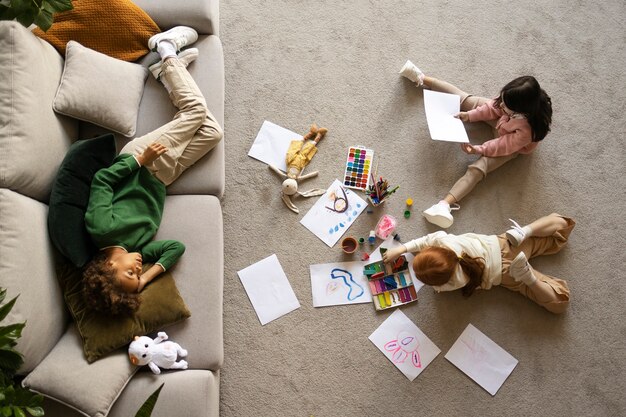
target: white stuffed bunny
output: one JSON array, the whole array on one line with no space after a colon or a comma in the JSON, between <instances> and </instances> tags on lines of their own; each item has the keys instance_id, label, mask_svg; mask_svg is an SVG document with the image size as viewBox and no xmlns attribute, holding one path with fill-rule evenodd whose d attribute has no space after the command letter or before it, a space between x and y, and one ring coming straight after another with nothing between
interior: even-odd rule
<instances>
[{"instance_id":1,"label":"white stuffed bunny","mask_svg":"<svg viewBox=\"0 0 626 417\"><path fill-rule=\"evenodd\" d=\"M178 356L182 357L186 357L188 352L175 342L167 341L168 337L165 332L159 332L157 338L153 339L146 336L136 336L129 346L129 357L132 364L138 366L148 365L154 374L161 374L161 368L168 369L188 369L188 363L184 360L177 361Z\"/></svg>"}]
</instances>

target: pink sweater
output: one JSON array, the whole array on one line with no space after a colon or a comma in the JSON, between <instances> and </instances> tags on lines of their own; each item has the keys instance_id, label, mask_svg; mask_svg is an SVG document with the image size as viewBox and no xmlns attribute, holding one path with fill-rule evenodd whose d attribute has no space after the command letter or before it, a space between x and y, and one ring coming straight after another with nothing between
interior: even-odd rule
<instances>
[{"instance_id":1,"label":"pink sweater","mask_svg":"<svg viewBox=\"0 0 626 417\"><path fill-rule=\"evenodd\" d=\"M507 156L518 152L524 154L530 154L537 146L539 142L532 142L532 130L530 125L525 117L520 115L511 117L506 114L502 109L494 107L494 100L491 101L475 109L468 112L470 122L493 120L497 119L496 130L500 136L475 147L478 152L489 157Z\"/></svg>"}]
</instances>

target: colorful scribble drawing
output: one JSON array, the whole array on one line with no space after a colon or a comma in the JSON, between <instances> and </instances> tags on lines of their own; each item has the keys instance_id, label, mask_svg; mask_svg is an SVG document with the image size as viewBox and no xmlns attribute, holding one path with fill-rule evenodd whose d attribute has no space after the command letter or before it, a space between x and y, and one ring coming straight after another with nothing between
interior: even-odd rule
<instances>
[{"instance_id":1,"label":"colorful scribble drawing","mask_svg":"<svg viewBox=\"0 0 626 417\"><path fill-rule=\"evenodd\" d=\"M354 280L352 274L348 271L338 268L334 268L331 272L331 279L336 279L341 278L346 286L349 288L347 298L350 302L358 298L364 294L364 288ZM327 286L327 291L329 290L329 286ZM354 288L358 286L358 289Z\"/></svg>"},{"instance_id":2,"label":"colorful scribble drawing","mask_svg":"<svg viewBox=\"0 0 626 417\"><path fill-rule=\"evenodd\" d=\"M331 227L328 232L331 235L346 227L358 215L358 211L351 209L349 205L348 196L351 192L340 186L339 189L329 193L328 197L329 201L325 207L329 212L333 212L342 217L337 224ZM361 203L355 203L357 209L361 208Z\"/></svg>"},{"instance_id":3,"label":"colorful scribble drawing","mask_svg":"<svg viewBox=\"0 0 626 417\"><path fill-rule=\"evenodd\" d=\"M418 349L419 347L419 343L417 337L406 331L401 331L398 335L396 339L389 342L384 345L384 349L392 353L392 361L395 363L404 363L409 356L414 367L419 368L422 366Z\"/></svg>"}]
</instances>

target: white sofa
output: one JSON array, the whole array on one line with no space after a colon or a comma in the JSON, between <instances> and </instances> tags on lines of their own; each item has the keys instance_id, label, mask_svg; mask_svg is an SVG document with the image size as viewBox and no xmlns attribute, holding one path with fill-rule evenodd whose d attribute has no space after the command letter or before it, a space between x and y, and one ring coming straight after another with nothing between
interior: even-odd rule
<instances>
[{"instance_id":1,"label":"white sofa","mask_svg":"<svg viewBox=\"0 0 626 417\"><path fill-rule=\"evenodd\" d=\"M90 138L105 131L101 128L57 114L52 110L52 103L63 69L63 57L52 47L15 22L0 22L0 152L0 286L8 289L7 300L20 293L18 301L6 322L28 322L16 348L26 356L20 375L28 375L44 361L53 362L61 375L82 388L73 395L97 397L104 394L91 387L93 381L124 378L131 366L124 348L89 365L83 355L81 340L67 311L54 271L53 248L47 234L47 204L55 174L70 145L78 139ZM152 417L191 416L217 416L219 412L219 379L223 356L222 305L223 291L223 230L220 198L224 191L224 140L168 189L162 225L156 238L178 239L188 248L178 264L171 270L178 288L193 316L165 329L169 336L189 351L189 370L165 372L158 376L144 370L136 373L124 387L110 409L109 416L132 417L143 402L161 383L166 382ZM224 95L224 70L222 46L218 34L218 0L192 0L176 2L164 0L134 0L164 30L177 25L193 26L201 35L195 46L200 49L200 57L189 69L206 97L209 108L223 127ZM147 81L140 106L136 136L140 136L170 120L175 112L163 88L150 76ZM70 417L84 415L57 401L47 399L44 405L46 416ZM156 58L150 53L139 62L146 66ZM116 137L118 151L129 138Z\"/></svg>"}]
</instances>

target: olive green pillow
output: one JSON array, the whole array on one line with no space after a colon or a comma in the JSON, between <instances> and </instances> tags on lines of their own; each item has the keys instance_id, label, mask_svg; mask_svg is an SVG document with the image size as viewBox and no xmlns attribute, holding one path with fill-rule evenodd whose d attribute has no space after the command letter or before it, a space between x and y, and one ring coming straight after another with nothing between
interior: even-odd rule
<instances>
[{"instance_id":1,"label":"olive green pillow","mask_svg":"<svg viewBox=\"0 0 626 417\"><path fill-rule=\"evenodd\" d=\"M170 272L166 271L145 287L141 293L142 301L140 307L134 315L124 316L113 316L100 313L88 308L84 299L81 270L75 267L64 259L58 258L56 265L57 275L66 303L75 322L83 343L83 348L87 361L91 363L117 349L128 345L135 336L145 335L162 330L165 327L185 319L191 316L190 312L176 287L175 282Z\"/></svg>"}]
</instances>

